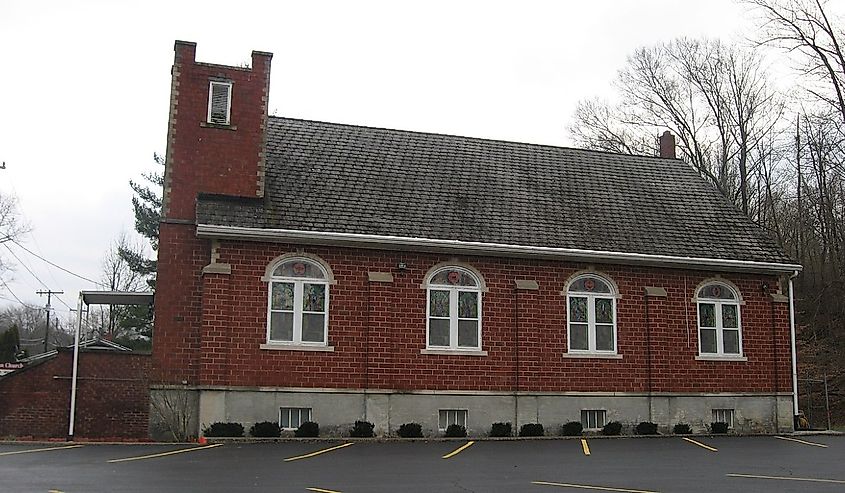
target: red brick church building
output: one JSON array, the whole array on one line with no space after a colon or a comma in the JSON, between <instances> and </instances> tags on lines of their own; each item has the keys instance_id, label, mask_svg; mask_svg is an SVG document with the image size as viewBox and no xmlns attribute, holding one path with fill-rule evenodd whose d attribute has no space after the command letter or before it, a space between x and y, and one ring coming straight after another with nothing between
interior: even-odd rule
<instances>
[{"instance_id":1,"label":"red brick church building","mask_svg":"<svg viewBox=\"0 0 845 493\"><path fill-rule=\"evenodd\" d=\"M592 430L613 419L629 424L652 420L664 430L681 421L701 431L714 421L728 421L737 432L791 430L793 419L793 346L791 339L789 281L800 269L766 233L737 210L683 161L675 159L671 135L663 136L661 158L267 116L271 53L253 52L251 68L195 62L195 44L179 41L175 45L156 297L153 394L185 388L193 398L196 427L218 421L276 421L289 430L310 419L328 433L342 434L357 420L373 421L379 434L393 433L401 423L420 422L428 435L437 435L451 423L464 424L471 434L486 434L493 422L542 423L549 430L574 419Z\"/></svg>"}]
</instances>

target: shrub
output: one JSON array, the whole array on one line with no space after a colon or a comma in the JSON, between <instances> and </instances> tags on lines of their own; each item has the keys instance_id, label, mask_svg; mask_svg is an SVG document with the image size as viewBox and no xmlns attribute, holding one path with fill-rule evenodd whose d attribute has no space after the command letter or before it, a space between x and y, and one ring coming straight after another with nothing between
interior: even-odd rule
<instances>
[{"instance_id":1,"label":"shrub","mask_svg":"<svg viewBox=\"0 0 845 493\"><path fill-rule=\"evenodd\" d=\"M526 423L521 426L519 433L519 437L529 437L544 436L544 429L542 424L536 423Z\"/></svg>"},{"instance_id":2,"label":"shrub","mask_svg":"<svg viewBox=\"0 0 845 493\"><path fill-rule=\"evenodd\" d=\"M563 436L580 436L583 431L583 426L581 422L577 421L571 421L562 425L560 429L560 434Z\"/></svg>"},{"instance_id":3,"label":"shrub","mask_svg":"<svg viewBox=\"0 0 845 493\"><path fill-rule=\"evenodd\" d=\"M302 423L299 428L295 432L295 437L319 437L319 427L318 423L310 421Z\"/></svg>"},{"instance_id":4,"label":"shrub","mask_svg":"<svg viewBox=\"0 0 845 493\"><path fill-rule=\"evenodd\" d=\"M251 436L256 437L279 437L281 434L281 430L278 424L279 423L266 421L253 424L249 432Z\"/></svg>"},{"instance_id":5,"label":"shrub","mask_svg":"<svg viewBox=\"0 0 845 493\"><path fill-rule=\"evenodd\" d=\"M510 422L504 423L498 422L493 424L490 433L490 437L508 437L512 436L512 426Z\"/></svg>"},{"instance_id":6,"label":"shrub","mask_svg":"<svg viewBox=\"0 0 845 493\"><path fill-rule=\"evenodd\" d=\"M641 435L654 435L658 434L657 428L657 424L650 422L640 422L635 428L636 434Z\"/></svg>"},{"instance_id":7,"label":"shrub","mask_svg":"<svg viewBox=\"0 0 845 493\"><path fill-rule=\"evenodd\" d=\"M466 437L467 435L465 427L458 424L452 424L447 427L445 433L445 437Z\"/></svg>"},{"instance_id":8,"label":"shrub","mask_svg":"<svg viewBox=\"0 0 845 493\"><path fill-rule=\"evenodd\" d=\"M728 426L729 426L727 422L712 422L711 425L711 433L716 434L726 434L728 431Z\"/></svg>"},{"instance_id":9,"label":"shrub","mask_svg":"<svg viewBox=\"0 0 845 493\"><path fill-rule=\"evenodd\" d=\"M618 421L611 421L604 425L601 432L602 434L607 436L620 435L622 428L622 424Z\"/></svg>"},{"instance_id":10,"label":"shrub","mask_svg":"<svg viewBox=\"0 0 845 493\"><path fill-rule=\"evenodd\" d=\"M355 421L354 425L350 432L350 436L353 437L368 438L374 436L374 424L367 421L359 421Z\"/></svg>"},{"instance_id":11,"label":"shrub","mask_svg":"<svg viewBox=\"0 0 845 493\"><path fill-rule=\"evenodd\" d=\"M692 432L691 428L689 424L681 423L679 423L674 426L673 431L674 434L691 434Z\"/></svg>"},{"instance_id":12,"label":"shrub","mask_svg":"<svg viewBox=\"0 0 845 493\"><path fill-rule=\"evenodd\" d=\"M217 422L212 424L203 430L203 435L207 437L244 437L244 428L241 423L233 422Z\"/></svg>"},{"instance_id":13,"label":"shrub","mask_svg":"<svg viewBox=\"0 0 845 493\"><path fill-rule=\"evenodd\" d=\"M422 438L422 426L418 423L405 423L399 426L397 433L401 438Z\"/></svg>"}]
</instances>

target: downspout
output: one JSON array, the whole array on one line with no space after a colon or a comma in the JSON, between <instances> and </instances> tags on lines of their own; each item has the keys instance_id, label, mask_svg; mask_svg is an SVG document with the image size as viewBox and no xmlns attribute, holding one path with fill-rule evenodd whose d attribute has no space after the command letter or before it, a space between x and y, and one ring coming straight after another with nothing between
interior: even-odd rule
<instances>
[{"instance_id":1,"label":"downspout","mask_svg":"<svg viewBox=\"0 0 845 493\"><path fill-rule=\"evenodd\" d=\"M647 341L647 380L648 402L648 408L649 422L653 422L653 402L652 395L653 391L652 382L652 362L650 318L649 311L649 297L647 292L644 296L644 303L645 321Z\"/></svg>"},{"instance_id":2,"label":"downspout","mask_svg":"<svg viewBox=\"0 0 845 493\"><path fill-rule=\"evenodd\" d=\"M796 337L794 297L793 279L797 277L800 272L796 270L789 278L789 299L790 321L791 354L792 376L793 398L793 422L795 428L796 426L799 412L798 393L797 360Z\"/></svg>"},{"instance_id":3,"label":"downspout","mask_svg":"<svg viewBox=\"0 0 845 493\"><path fill-rule=\"evenodd\" d=\"M519 360L520 354L519 319L519 291L518 287L514 289L515 325L515 370L514 391L513 395L514 403L514 418L512 430L512 433L517 433L518 426L519 380L519 375L520 367Z\"/></svg>"}]
</instances>

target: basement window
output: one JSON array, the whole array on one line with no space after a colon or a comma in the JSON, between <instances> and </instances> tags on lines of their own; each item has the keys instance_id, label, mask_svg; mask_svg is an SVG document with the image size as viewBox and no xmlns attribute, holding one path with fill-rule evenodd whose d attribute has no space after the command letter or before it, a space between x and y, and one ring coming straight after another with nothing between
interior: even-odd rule
<instances>
[{"instance_id":1,"label":"basement window","mask_svg":"<svg viewBox=\"0 0 845 493\"><path fill-rule=\"evenodd\" d=\"M302 408L282 407L280 410L280 414L279 425L282 430L295 430L301 426L305 422L311 421L311 408Z\"/></svg>"},{"instance_id":2,"label":"basement window","mask_svg":"<svg viewBox=\"0 0 845 493\"><path fill-rule=\"evenodd\" d=\"M603 428L606 423L606 410L581 410L581 421L582 427L586 430L597 430Z\"/></svg>"},{"instance_id":3,"label":"basement window","mask_svg":"<svg viewBox=\"0 0 845 493\"><path fill-rule=\"evenodd\" d=\"M466 428L468 410L448 409L441 409L439 412L439 431L445 431L451 424L457 424Z\"/></svg>"},{"instance_id":4,"label":"basement window","mask_svg":"<svg viewBox=\"0 0 845 493\"><path fill-rule=\"evenodd\" d=\"M231 100L232 82L211 81L209 87L208 110L207 122L219 125L230 125Z\"/></svg>"},{"instance_id":5,"label":"basement window","mask_svg":"<svg viewBox=\"0 0 845 493\"><path fill-rule=\"evenodd\" d=\"M734 424L734 409L712 409L712 422L723 422L728 424L728 428L733 428Z\"/></svg>"}]
</instances>

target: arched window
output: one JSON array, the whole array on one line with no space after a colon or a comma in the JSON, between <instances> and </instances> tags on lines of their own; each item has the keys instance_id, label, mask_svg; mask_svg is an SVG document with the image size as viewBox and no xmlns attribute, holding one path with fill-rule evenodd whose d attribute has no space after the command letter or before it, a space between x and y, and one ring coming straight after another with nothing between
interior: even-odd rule
<instances>
[{"instance_id":1,"label":"arched window","mask_svg":"<svg viewBox=\"0 0 845 493\"><path fill-rule=\"evenodd\" d=\"M616 304L617 294L610 282L594 274L586 274L577 277L570 282L567 288L568 326L568 343L569 353L617 353L616 314Z\"/></svg>"},{"instance_id":2,"label":"arched window","mask_svg":"<svg viewBox=\"0 0 845 493\"><path fill-rule=\"evenodd\" d=\"M427 284L427 347L431 349L481 350L481 282L475 274L466 268L455 266L447 266L437 270L429 276Z\"/></svg>"},{"instance_id":3,"label":"arched window","mask_svg":"<svg viewBox=\"0 0 845 493\"><path fill-rule=\"evenodd\" d=\"M721 282L711 282L706 284L698 290L696 297L698 309L699 344L700 355L733 356L742 356L741 331L740 302L739 294L729 285Z\"/></svg>"},{"instance_id":4,"label":"arched window","mask_svg":"<svg viewBox=\"0 0 845 493\"><path fill-rule=\"evenodd\" d=\"M329 277L326 271L319 263L307 258L294 257L285 259L272 269L269 276L267 343L314 345L327 345L328 312L329 298Z\"/></svg>"}]
</instances>

